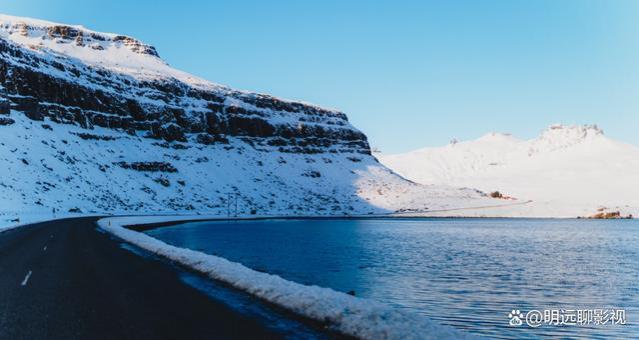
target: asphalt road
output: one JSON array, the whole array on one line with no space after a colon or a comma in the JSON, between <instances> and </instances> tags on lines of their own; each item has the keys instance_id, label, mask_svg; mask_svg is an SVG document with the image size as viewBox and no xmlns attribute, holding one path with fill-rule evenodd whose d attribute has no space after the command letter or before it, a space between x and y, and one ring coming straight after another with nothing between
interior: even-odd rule
<instances>
[{"instance_id":1,"label":"asphalt road","mask_svg":"<svg viewBox=\"0 0 639 340\"><path fill-rule=\"evenodd\" d=\"M117 240L97 230L94 217L47 222L0 233L0 339L268 339L286 337L255 318L244 315L183 282L175 268L155 259L143 257L122 248Z\"/></svg>"}]
</instances>

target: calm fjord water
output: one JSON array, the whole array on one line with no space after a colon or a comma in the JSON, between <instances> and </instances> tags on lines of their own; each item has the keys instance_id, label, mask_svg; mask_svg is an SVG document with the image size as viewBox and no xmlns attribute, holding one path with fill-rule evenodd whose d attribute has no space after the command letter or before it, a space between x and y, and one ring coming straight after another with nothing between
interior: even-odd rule
<instances>
[{"instance_id":1,"label":"calm fjord water","mask_svg":"<svg viewBox=\"0 0 639 340\"><path fill-rule=\"evenodd\" d=\"M586 220L478 219L399 219L321 220L275 220L191 223L152 230L147 233L168 243L220 256L258 270L268 272L299 283L328 287L345 292L353 291L360 297L370 298L419 313L461 329L491 337L515 338L549 336L603 338L639 338L639 220L592 221ZM591 309L596 308L621 308L626 310L627 325L577 326L543 326L533 329L526 326L513 327L508 325L508 313L515 308L525 312L534 309Z\"/></svg>"}]
</instances>

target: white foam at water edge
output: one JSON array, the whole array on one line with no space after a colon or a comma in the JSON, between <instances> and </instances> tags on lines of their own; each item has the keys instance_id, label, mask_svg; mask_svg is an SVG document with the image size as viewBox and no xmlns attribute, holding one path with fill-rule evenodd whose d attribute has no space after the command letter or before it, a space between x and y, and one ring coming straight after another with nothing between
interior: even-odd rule
<instances>
[{"instance_id":1,"label":"white foam at water edge","mask_svg":"<svg viewBox=\"0 0 639 340\"><path fill-rule=\"evenodd\" d=\"M193 217L140 216L136 217L117 217L101 219L97 222L101 228L118 237L139 247L202 273L213 279L225 282L236 288L247 292L259 298L287 309L299 315L323 322L333 329L344 334L366 339L473 339L478 338L438 323L426 317L406 311L399 310L375 301L356 297L327 288L308 286L286 280L278 276L253 270L239 263L232 262L223 258L183 248L175 247L142 233L124 227L134 225L192 220ZM204 216L197 216L196 219L208 219Z\"/></svg>"}]
</instances>

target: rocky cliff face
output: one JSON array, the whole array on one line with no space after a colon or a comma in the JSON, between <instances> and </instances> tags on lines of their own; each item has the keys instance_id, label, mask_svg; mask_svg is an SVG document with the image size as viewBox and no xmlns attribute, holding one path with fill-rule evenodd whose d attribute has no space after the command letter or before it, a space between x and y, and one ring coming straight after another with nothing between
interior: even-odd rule
<instances>
[{"instance_id":1,"label":"rocky cliff face","mask_svg":"<svg viewBox=\"0 0 639 340\"><path fill-rule=\"evenodd\" d=\"M206 81L172 68L160 58L155 48L126 36L95 32L82 27L0 15L0 164L0 217L53 211L90 212L201 212L226 215L231 214L362 214L439 209L480 204L481 194L473 190L418 185L405 180L378 163L371 155L366 136L351 125L343 113L303 103L284 100L267 95L238 91Z\"/></svg>"},{"instance_id":2,"label":"rocky cliff face","mask_svg":"<svg viewBox=\"0 0 639 340\"><path fill-rule=\"evenodd\" d=\"M163 64L155 48L125 36L100 34L78 27L44 23L30 23L15 19L5 19L0 25L0 83L3 87L0 108L7 112L7 100L11 108L23 113L31 119L40 121L47 118L56 123L77 125L90 130L96 126L124 131L130 134L172 142L193 141L202 144L227 143L229 136L237 137L257 147L274 146L283 152L304 153L349 153L370 154L366 136L352 127L343 113L297 102L284 101L271 96L237 91L212 84L196 84L159 72L152 77L122 71L108 64L90 62L102 58L108 60L113 58L113 51L138 59L143 69L145 63ZM57 51L74 51L80 58L71 53L62 54Z\"/></svg>"}]
</instances>

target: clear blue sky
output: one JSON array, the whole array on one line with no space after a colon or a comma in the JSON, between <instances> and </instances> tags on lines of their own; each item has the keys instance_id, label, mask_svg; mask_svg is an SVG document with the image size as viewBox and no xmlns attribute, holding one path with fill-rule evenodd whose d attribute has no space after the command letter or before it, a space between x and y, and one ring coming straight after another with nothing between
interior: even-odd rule
<instances>
[{"instance_id":1,"label":"clear blue sky","mask_svg":"<svg viewBox=\"0 0 639 340\"><path fill-rule=\"evenodd\" d=\"M639 145L639 1L550 0L546 1L379 1L235 1L14 0L0 2L0 12L83 25L96 30L131 35L157 47L162 57L175 67L213 81L237 88L268 93L286 98L303 100L343 110L355 125L368 135L372 144L387 152L398 152L426 146L446 144L451 138L472 139L491 131L511 132L523 138L531 138L552 123L582 124L597 123L612 137Z\"/></svg>"}]
</instances>

